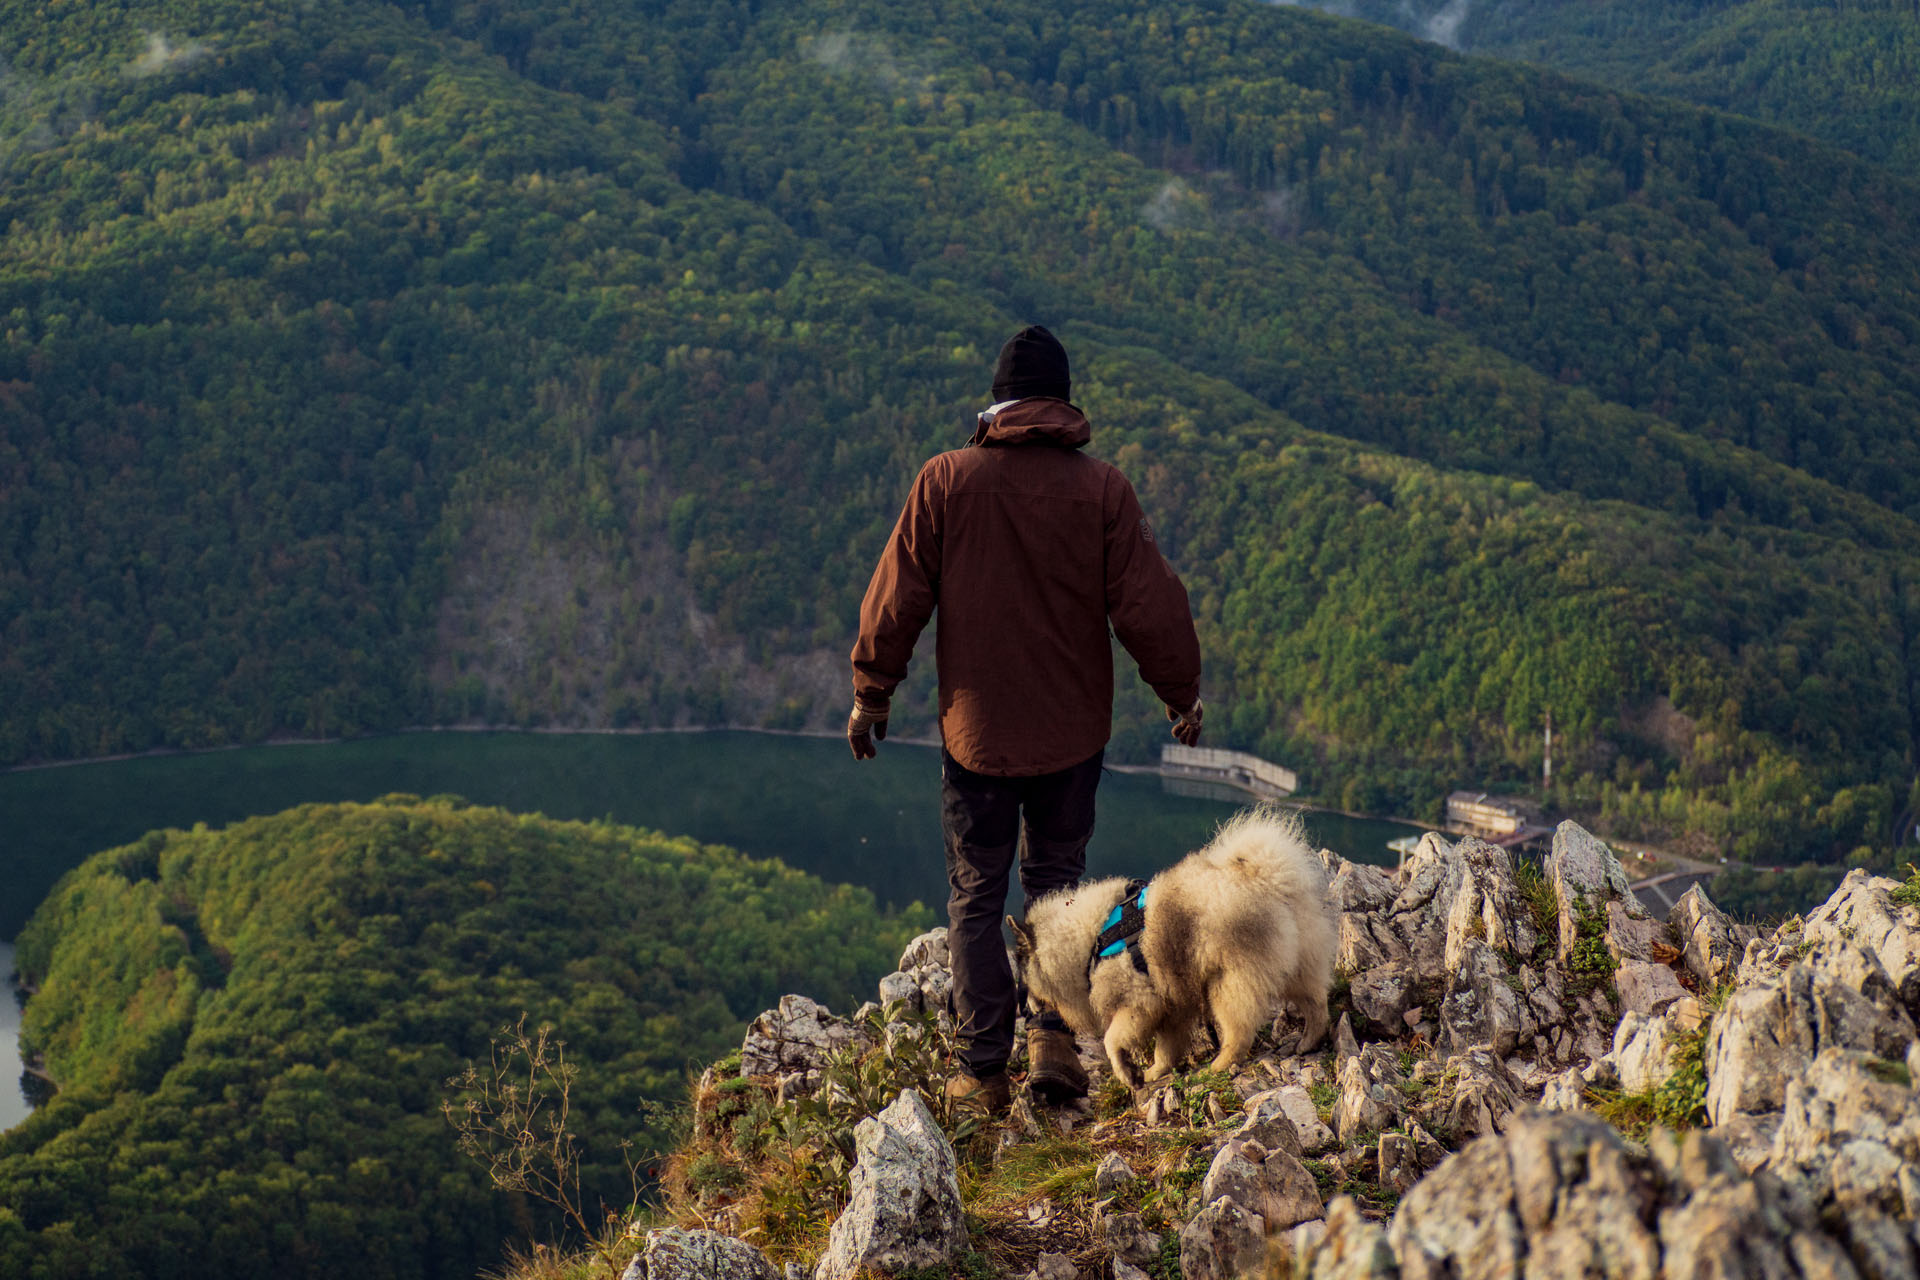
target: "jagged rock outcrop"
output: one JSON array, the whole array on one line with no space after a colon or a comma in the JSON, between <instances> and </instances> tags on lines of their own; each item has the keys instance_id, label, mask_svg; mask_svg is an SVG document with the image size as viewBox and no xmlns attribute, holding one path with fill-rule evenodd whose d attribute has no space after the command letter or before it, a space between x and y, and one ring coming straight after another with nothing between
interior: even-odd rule
<instances>
[{"instance_id":1,"label":"jagged rock outcrop","mask_svg":"<svg viewBox=\"0 0 1920 1280\"><path fill-rule=\"evenodd\" d=\"M1161 1087L1122 1117L1093 1118L1095 1201L1072 1237L1076 1256L1045 1254L1033 1276L1144 1276L1172 1232L1189 1280L1230 1280L1294 1258L1297 1277L1549 1276L1846 1278L1920 1277L1920 1094L1912 1085L1920 1066L1920 909L1895 897L1896 882L1854 872L1821 908L1766 933L1733 923L1695 886L1659 921L1642 910L1608 846L1568 822L1556 830L1544 885L1517 874L1506 852L1479 841L1426 836L1397 875L1326 855L1347 987L1328 1051L1296 1055L1278 1026L1272 1050L1197 1094ZM915 1094L860 1124L851 1199L814 1280L934 1265L965 1245L952 1152ZM813 1003L792 996L756 1021L742 1052L744 1074L775 1078L781 1100L813 1088L825 1057L860 1034ZM881 1006L943 1013L950 984L944 929L915 938L855 1024L871 1027ZM1185 1168L1206 1171L1179 1197L1154 1184L1169 1167L1130 1162L1098 1135L1132 1124L1197 1133ZM1069 1131L1088 1114L1037 1107L1023 1095L1001 1127L996 1151ZM1657 1100L1660 1116L1699 1116L1712 1127L1677 1137L1657 1127L1643 1145L1625 1141L1597 1115L1649 1114ZM1085 1056L1097 1076L1106 1068L1096 1045Z\"/></svg>"},{"instance_id":2,"label":"jagged rock outcrop","mask_svg":"<svg viewBox=\"0 0 1920 1280\"><path fill-rule=\"evenodd\" d=\"M648 1232L643 1250L635 1254L621 1276L621 1280L780 1280L780 1274L759 1250L745 1242L714 1231L665 1228Z\"/></svg>"},{"instance_id":3,"label":"jagged rock outcrop","mask_svg":"<svg viewBox=\"0 0 1920 1280\"><path fill-rule=\"evenodd\" d=\"M741 1074L746 1076L803 1074L818 1071L831 1053L859 1039L859 1035L847 1021L834 1017L825 1007L802 995L785 995L775 1009L761 1013L750 1026L741 1046Z\"/></svg>"},{"instance_id":4,"label":"jagged rock outcrop","mask_svg":"<svg viewBox=\"0 0 1920 1280\"><path fill-rule=\"evenodd\" d=\"M1850 871L1835 892L1821 906L1805 915L1803 937L1816 945L1839 942L1854 945L1872 955L1908 1014L1920 1020L1920 906L1895 902L1891 894L1899 887L1898 882L1857 869Z\"/></svg>"},{"instance_id":5,"label":"jagged rock outcrop","mask_svg":"<svg viewBox=\"0 0 1920 1280\"><path fill-rule=\"evenodd\" d=\"M953 1148L918 1094L908 1089L878 1115L861 1120L855 1131L856 1162L850 1176L848 1204L831 1228L827 1250L814 1270L814 1280L851 1280L863 1267L888 1274L946 1263L966 1247L968 1238Z\"/></svg>"},{"instance_id":6,"label":"jagged rock outcrop","mask_svg":"<svg viewBox=\"0 0 1920 1280\"><path fill-rule=\"evenodd\" d=\"M1384 1232L1340 1198L1328 1209L1326 1238L1302 1259L1298 1274L1316 1279L1396 1276L1403 1280L1439 1280L1443 1277L1604 1276L1632 1280L1666 1277L1798 1277L1854 1275L1847 1253L1777 1179L1766 1173L1750 1178L1709 1133L1662 1139L1642 1153L1592 1115L1533 1110L1520 1113L1505 1134L1479 1138L1412 1187Z\"/></svg>"}]
</instances>

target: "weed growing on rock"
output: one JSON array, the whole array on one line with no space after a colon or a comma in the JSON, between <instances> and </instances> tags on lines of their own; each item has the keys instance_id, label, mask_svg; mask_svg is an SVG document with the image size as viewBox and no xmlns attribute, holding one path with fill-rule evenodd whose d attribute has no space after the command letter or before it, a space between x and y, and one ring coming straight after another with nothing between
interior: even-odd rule
<instances>
[{"instance_id":1,"label":"weed growing on rock","mask_svg":"<svg viewBox=\"0 0 1920 1280\"><path fill-rule=\"evenodd\" d=\"M1907 866L1910 873L1908 878L1890 893L1890 899L1895 903L1901 905L1920 905L1920 866L1910 862Z\"/></svg>"},{"instance_id":2,"label":"weed growing on rock","mask_svg":"<svg viewBox=\"0 0 1920 1280\"><path fill-rule=\"evenodd\" d=\"M1617 965L1606 945L1606 920L1604 914L1582 897L1576 901L1576 941L1567 958L1570 993L1579 996L1604 988L1613 997L1612 982Z\"/></svg>"}]
</instances>

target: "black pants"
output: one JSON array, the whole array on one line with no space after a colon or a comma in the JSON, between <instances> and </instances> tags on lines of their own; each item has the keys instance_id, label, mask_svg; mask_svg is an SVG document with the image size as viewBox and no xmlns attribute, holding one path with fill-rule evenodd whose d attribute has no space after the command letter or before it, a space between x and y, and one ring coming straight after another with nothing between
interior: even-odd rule
<instances>
[{"instance_id":1,"label":"black pants","mask_svg":"<svg viewBox=\"0 0 1920 1280\"><path fill-rule=\"evenodd\" d=\"M1002 926L1011 868L1018 852L1021 887L1029 901L1080 881L1095 820L1095 800L1104 751L1079 764L1051 774L1020 777L988 776L969 771L943 752L942 818L949 883L950 963L954 982L952 997L962 1064L973 1076L990 1075L1006 1067L1012 1048L1017 999ZM1035 1019L1034 1026L1065 1029L1057 1014L1047 1012Z\"/></svg>"}]
</instances>

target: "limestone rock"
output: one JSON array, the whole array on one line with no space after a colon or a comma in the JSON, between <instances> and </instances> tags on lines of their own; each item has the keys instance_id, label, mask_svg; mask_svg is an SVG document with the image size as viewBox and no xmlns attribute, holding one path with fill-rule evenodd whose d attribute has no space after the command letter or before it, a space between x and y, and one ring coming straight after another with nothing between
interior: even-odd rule
<instances>
[{"instance_id":1,"label":"limestone rock","mask_svg":"<svg viewBox=\"0 0 1920 1280\"><path fill-rule=\"evenodd\" d=\"M1815 943L1842 941L1858 946L1875 957L1908 1014L1920 1019L1920 906L1897 904L1889 897L1899 882L1854 868L1827 901L1804 917L1804 937Z\"/></svg>"},{"instance_id":2,"label":"limestone rock","mask_svg":"<svg viewBox=\"0 0 1920 1280\"><path fill-rule=\"evenodd\" d=\"M903 1005L911 1011L918 1012L922 1007L922 999L919 984L906 972L901 971L887 974L879 980L877 1000L883 1010L895 1005Z\"/></svg>"},{"instance_id":3,"label":"limestone rock","mask_svg":"<svg viewBox=\"0 0 1920 1280\"><path fill-rule=\"evenodd\" d=\"M1346 1060L1339 1074L1340 1097L1335 1109L1335 1130L1342 1141L1350 1141L1356 1134L1384 1129L1397 1122L1401 1113L1400 1073L1396 1054L1382 1045L1370 1045Z\"/></svg>"},{"instance_id":4,"label":"limestone rock","mask_svg":"<svg viewBox=\"0 0 1920 1280\"><path fill-rule=\"evenodd\" d=\"M1688 997L1688 992L1668 966L1647 961L1633 960L1621 963L1615 974L1615 982L1623 1010L1649 1015L1661 1012L1674 1003Z\"/></svg>"},{"instance_id":5,"label":"limestone rock","mask_svg":"<svg viewBox=\"0 0 1920 1280\"><path fill-rule=\"evenodd\" d=\"M1543 1109L1551 1111L1570 1111L1586 1109L1585 1094L1586 1082L1580 1069L1571 1067L1548 1081L1543 1090L1539 1104Z\"/></svg>"},{"instance_id":6,"label":"limestone rock","mask_svg":"<svg viewBox=\"0 0 1920 1280\"><path fill-rule=\"evenodd\" d=\"M1732 922L1707 896L1699 884L1692 885L1669 912L1668 923L1678 940L1689 972L1708 990L1729 979L1740 958L1740 949Z\"/></svg>"},{"instance_id":7,"label":"limestone rock","mask_svg":"<svg viewBox=\"0 0 1920 1280\"><path fill-rule=\"evenodd\" d=\"M1116 1257L1113 1261L1113 1280L1151 1280L1147 1272L1123 1259Z\"/></svg>"},{"instance_id":8,"label":"limestone rock","mask_svg":"<svg viewBox=\"0 0 1920 1280\"><path fill-rule=\"evenodd\" d=\"M1251 1114L1257 1103L1270 1097L1292 1125L1300 1145L1300 1154L1309 1155L1328 1149L1336 1140L1332 1130L1320 1120L1318 1111L1307 1088L1298 1084L1284 1086L1247 1099L1246 1106Z\"/></svg>"},{"instance_id":9,"label":"limestone rock","mask_svg":"<svg viewBox=\"0 0 1920 1280\"><path fill-rule=\"evenodd\" d=\"M936 967L946 969L951 967L947 927L939 927L918 935L907 944L899 960L898 968L903 972L925 967Z\"/></svg>"},{"instance_id":10,"label":"limestone rock","mask_svg":"<svg viewBox=\"0 0 1920 1280\"><path fill-rule=\"evenodd\" d=\"M1664 1019L1648 1017L1636 1012L1628 1012L1618 1026L1609 1060L1613 1066L1621 1089L1627 1093L1644 1093L1656 1087L1671 1075L1673 1068L1670 1039Z\"/></svg>"},{"instance_id":11,"label":"limestone rock","mask_svg":"<svg viewBox=\"0 0 1920 1280\"><path fill-rule=\"evenodd\" d=\"M1389 1028L1390 1032L1399 1032L1401 1025L1401 1017L1414 1003L1413 976L1407 961L1391 960L1357 974L1350 980L1349 995L1353 1008L1373 1023Z\"/></svg>"},{"instance_id":12,"label":"limestone rock","mask_svg":"<svg viewBox=\"0 0 1920 1280\"><path fill-rule=\"evenodd\" d=\"M1162 1237L1146 1227L1140 1213L1100 1213L1096 1219L1096 1232L1100 1241L1115 1259L1129 1262L1143 1267L1157 1256L1161 1247Z\"/></svg>"},{"instance_id":13,"label":"limestone rock","mask_svg":"<svg viewBox=\"0 0 1920 1280\"><path fill-rule=\"evenodd\" d=\"M1280 1150L1297 1157L1305 1154L1302 1139L1277 1091L1267 1091L1247 1099L1243 1104L1244 1118L1232 1136L1238 1139L1258 1142L1269 1151Z\"/></svg>"},{"instance_id":14,"label":"limestone rock","mask_svg":"<svg viewBox=\"0 0 1920 1280\"><path fill-rule=\"evenodd\" d=\"M1408 1280L1449 1275L1488 1277L1538 1275L1602 1275L1653 1280L1659 1275L1660 1243L1648 1225L1652 1180L1611 1128L1590 1114L1523 1112L1504 1136L1480 1138L1414 1187L1402 1202L1387 1236Z\"/></svg>"},{"instance_id":15,"label":"limestone rock","mask_svg":"<svg viewBox=\"0 0 1920 1280\"><path fill-rule=\"evenodd\" d=\"M917 1092L906 1090L879 1115L862 1120L855 1130L856 1163L850 1176L848 1205L831 1227L828 1246L814 1273L814 1280L849 1280L863 1267L889 1273L943 1264L967 1246L968 1238L960 1196L955 1153Z\"/></svg>"},{"instance_id":16,"label":"limestone rock","mask_svg":"<svg viewBox=\"0 0 1920 1280\"><path fill-rule=\"evenodd\" d=\"M648 1231L643 1251L636 1254L622 1274L621 1280L780 1280L780 1274L759 1250L742 1241L713 1231L667 1228Z\"/></svg>"},{"instance_id":17,"label":"limestone rock","mask_svg":"<svg viewBox=\"0 0 1920 1280\"><path fill-rule=\"evenodd\" d=\"M1268 1253L1264 1220L1228 1197L1211 1201L1180 1230L1180 1265L1185 1280L1233 1280L1263 1271Z\"/></svg>"},{"instance_id":18,"label":"limestone rock","mask_svg":"<svg viewBox=\"0 0 1920 1280\"><path fill-rule=\"evenodd\" d=\"M1127 1161L1116 1152L1110 1152L1100 1161L1095 1174L1096 1192L1102 1196L1112 1195L1133 1181L1136 1175Z\"/></svg>"},{"instance_id":19,"label":"limestone rock","mask_svg":"<svg viewBox=\"0 0 1920 1280\"><path fill-rule=\"evenodd\" d=\"M1531 917L1518 890L1508 853L1496 846L1470 836L1452 846L1436 832L1426 833L1402 867L1400 890L1386 913L1394 935L1406 941L1411 972L1416 979L1443 979L1460 968L1468 942L1497 947L1519 955L1531 954L1535 939Z\"/></svg>"},{"instance_id":20,"label":"limestone rock","mask_svg":"<svg viewBox=\"0 0 1920 1280\"><path fill-rule=\"evenodd\" d=\"M1381 1136L1378 1149L1378 1182L1398 1194L1404 1194L1418 1181L1421 1171L1412 1139L1402 1133L1390 1132Z\"/></svg>"},{"instance_id":21,"label":"limestone rock","mask_svg":"<svg viewBox=\"0 0 1920 1280\"><path fill-rule=\"evenodd\" d=\"M1406 961L1409 949L1386 923L1386 911L1399 891L1392 875L1377 867L1341 860L1330 872L1329 895L1339 915L1339 937L1335 963L1342 973L1359 973L1390 961Z\"/></svg>"},{"instance_id":22,"label":"limestone rock","mask_svg":"<svg viewBox=\"0 0 1920 1280\"><path fill-rule=\"evenodd\" d=\"M1564 962L1579 939L1579 916L1577 904L1583 902L1604 919L1608 902L1632 899L1629 878L1607 845L1571 821L1563 821L1553 834L1547 870L1559 904L1559 956Z\"/></svg>"},{"instance_id":23,"label":"limestone rock","mask_svg":"<svg viewBox=\"0 0 1920 1280\"><path fill-rule=\"evenodd\" d=\"M1343 1012L1334 1028L1332 1041L1337 1063L1343 1066L1348 1059L1359 1052L1359 1046L1347 1014Z\"/></svg>"},{"instance_id":24,"label":"limestone rock","mask_svg":"<svg viewBox=\"0 0 1920 1280\"><path fill-rule=\"evenodd\" d=\"M1502 1061L1482 1048L1449 1057L1442 1072L1440 1089L1423 1106L1421 1111L1444 1131L1451 1131L1461 1138L1494 1133L1506 1129L1508 1117L1520 1103L1519 1088Z\"/></svg>"},{"instance_id":25,"label":"limestone rock","mask_svg":"<svg viewBox=\"0 0 1920 1280\"><path fill-rule=\"evenodd\" d=\"M750 1026L741 1047L742 1076L779 1075L818 1070L831 1053L857 1039L854 1029L817 1003L800 995L784 995L775 1009L761 1013Z\"/></svg>"},{"instance_id":26,"label":"limestone rock","mask_svg":"<svg viewBox=\"0 0 1920 1280\"><path fill-rule=\"evenodd\" d=\"M1447 992L1440 1006L1439 1019L1445 1046L1450 1052L1463 1052L1477 1045L1489 1045L1503 1059L1534 1034L1535 1027L1520 993L1516 991L1504 961L1485 942L1469 937L1459 945L1459 964L1449 968Z\"/></svg>"},{"instance_id":27,"label":"limestone rock","mask_svg":"<svg viewBox=\"0 0 1920 1280\"><path fill-rule=\"evenodd\" d=\"M1322 1237L1302 1258L1298 1271L1304 1280L1391 1280L1401 1274L1382 1226L1365 1219L1352 1198L1343 1195L1335 1197L1330 1203Z\"/></svg>"},{"instance_id":28,"label":"limestone rock","mask_svg":"<svg viewBox=\"0 0 1920 1280\"><path fill-rule=\"evenodd\" d=\"M1201 1188L1201 1202L1211 1204L1225 1197L1259 1217L1268 1233L1283 1230L1324 1215L1324 1205L1313 1177L1296 1157L1283 1150L1269 1151L1251 1139L1230 1138L1216 1155Z\"/></svg>"},{"instance_id":29,"label":"limestone rock","mask_svg":"<svg viewBox=\"0 0 1920 1280\"><path fill-rule=\"evenodd\" d=\"M1837 1048L1824 1049L1807 1069L1787 1082L1784 1107L1766 1167L1795 1186L1811 1204L1832 1207L1847 1221L1880 1214L1912 1218L1920 1192L1920 1095L1900 1076L1900 1068L1875 1055Z\"/></svg>"},{"instance_id":30,"label":"limestone rock","mask_svg":"<svg viewBox=\"0 0 1920 1280\"><path fill-rule=\"evenodd\" d=\"M1822 1050L1832 1047L1854 1049L1899 1061L1915 1040L1914 1026L1875 957L1846 942L1815 947L1804 959L1780 971L1752 946L1740 969L1740 984L1711 1025L1706 1043L1707 1109L1714 1125L1725 1124L1736 1113L1778 1111L1784 1106L1787 1082L1803 1073Z\"/></svg>"},{"instance_id":31,"label":"limestone rock","mask_svg":"<svg viewBox=\"0 0 1920 1280\"><path fill-rule=\"evenodd\" d=\"M1082 1280L1081 1273L1069 1256L1055 1252L1041 1252L1035 1266L1029 1274L1030 1280Z\"/></svg>"},{"instance_id":32,"label":"limestone rock","mask_svg":"<svg viewBox=\"0 0 1920 1280\"><path fill-rule=\"evenodd\" d=\"M1664 923L1649 916L1636 896L1630 895L1624 900L1609 901L1606 905L1606 945L1609 953L1619 966L1634 962L1647 962L1652 959L1654 943L1667 941L1668 931Z\"/></svg>"}]
</instances>

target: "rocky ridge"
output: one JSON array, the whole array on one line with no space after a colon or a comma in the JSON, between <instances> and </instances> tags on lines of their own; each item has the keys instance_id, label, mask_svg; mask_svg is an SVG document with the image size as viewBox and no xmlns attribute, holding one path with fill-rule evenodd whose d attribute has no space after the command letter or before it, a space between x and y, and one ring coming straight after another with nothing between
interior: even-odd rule
<instances>
[{"instance_id":1,"label":"rocky ridge","mask_svg":"<svg viewBox=\"0 0 1920 1280\"><path fill-rule=\"evenodd\" d=\"M1645 912L1605 843L1565 822L1542 870L1480 840L1426 836L1396 873L1323 854L1340 920L1335 1030L1328 1045L1299 1047L1299 1023L1282 1017L1262 1050L1230 1079L1197 1071L1135 1098L1113 1083L1093 1046L1082 1047L1096 1095L1078 1106L1048 1111L1021 1093L1010 1116L992 1123L941 1113L939 1053L950 986L943 929L916 938L869 1004L846 1019L792 995L754 1021L737 1060L709 1070L696 1091L696 1136L669 1187L683 1218L764 1244L792 1279L842 1280L859 1272L1224 1280L1249 1273L1321 1277L1678 1276L1836 1277L1905 1280L1920 1274L1920 1036L1920 892L1855 870L1819 909L1765 933L1732 922L1695 888L1661 921ZM725 1247L680 1230L653 1234L628 1276L689 1276L685 1258L754 1256L711 1274L754 1274L767 1255L724 1234ZM789 1161L806 1163L814 1213L769 1211L771 1180L734 1167L770 1158L756 1136L786 1126Z\"/></svg>"}]
</instances>

